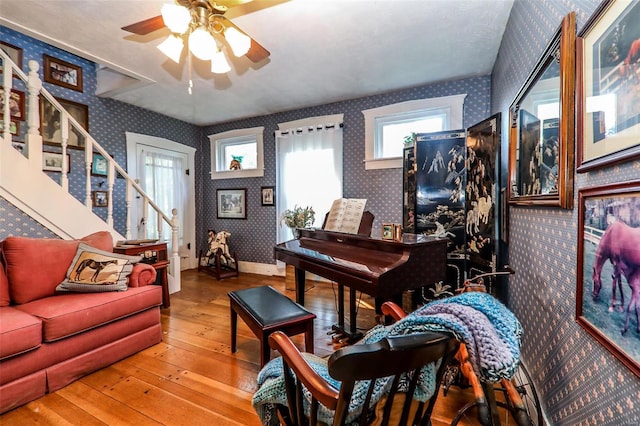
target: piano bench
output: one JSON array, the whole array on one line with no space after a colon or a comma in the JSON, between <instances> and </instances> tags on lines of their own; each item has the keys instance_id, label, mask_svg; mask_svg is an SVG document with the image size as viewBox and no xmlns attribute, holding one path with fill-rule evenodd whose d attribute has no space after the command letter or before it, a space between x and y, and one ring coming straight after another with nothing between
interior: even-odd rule
<instances>
[{"instance_id":1,"label":"piano bench","mask_svg":"<svg viewBox=\"0 0 640 426\"><path fill-rule=\"evenodd\" d=\"M240 316L259 340L261 349L260 363L262 368L270 358L270 347L268 343L268 336L275 331L281 331L290 336L305 333L305 351L313 353L314 348L313 321L317 316L307 310L270 286L252 288L229 292L231 321L231 352L236 353L237 315Z\"/></svg>"}]
</instances>

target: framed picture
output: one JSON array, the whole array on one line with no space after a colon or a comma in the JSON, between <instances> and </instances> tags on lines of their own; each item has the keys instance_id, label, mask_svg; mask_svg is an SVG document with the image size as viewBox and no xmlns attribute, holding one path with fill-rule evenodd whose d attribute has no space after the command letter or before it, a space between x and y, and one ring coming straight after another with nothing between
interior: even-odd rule
<instances>
[{"instance_id":1,"label":"framed picture","mask_svg":"<svg viewBox=\"0 0 640 426\"><path fill-rule=\"evenodd\" d=\"M578 192L579 209L578 214L578 251L576 316L578 323L636 374L640 377L640 346L638 342L638 318L636 314L640 301L636 300L640 290L640 276L637 272L640 266L640 180L582 189Z\"/></svg>"},{"instance_id":2,"label":"framed picture","mask_svg":"<svg viewBox=\"0 0 640 426\"><path fill-rule=\"evenodd\" d=\"M261 198L262 206L274 206L275 204L275 187L273 186L269 186L265 187L261 187Z\"/></svg>"},{"instance_id":3,"label":"framed picture","mask_svg":"<svg viewBox=\"0 0 640 426\"><path fill-rule=\"evenodd\" d=\"M382 226L382 239L388 240L392 240L394 239L395 231L395 225L392 223L383 223Z\"/></svg>"},{"instance_id":4,"label":"framed picture","mask_svg":"<svg viewBox=\"0 0 640 426\"><path fill-rule=\"evenodd\" d=\"M242 189L217 189L217 218L242 219L247 219L247 192L246 187Z\"/></svg>"},{"instance_id":5,"label":"framed picture","mask_svg":"<svg viewBox=\"0 0 640 426\"><path fill-rule=\"evenodd\" d=\"M92 163L91 170L91 176L97 176L104 177L108 176L108 161L102 154L98 153L93 153Z\"/></svg>"},{"instance_id":6,"label":"framed picture","mask_svg":"<svg viewBox=\"0 0 640 426\"><path fill-rule=\"evenodd\" d=\"M96 190L98 191L92 191L92 201L93 207L108 207L108 192L106 191L102 191Z\"/></svg>"},{"instance_id":7,"label":"framed picture","mask_svg":"<svg viewBox=\"0 0 640 426\"><path fill-rule=\"evenodd\" d=\"M43 65L44 81L50 83L82 92L83 90L83 75L81 67L59 59L43 54Z\"/></svg>"},{"instance_id":8,"label":"framed picture","mask_svg":"<svg viewBox=\"0 0 640 426\"><path fill-rule=\"evenodd\" d=\"M19 68L22 70L23 58L23 53L22 49L16 46L10 44L0 40L0 49L2 49L17 66ZM3 71L3 65L0 65L0 75Z\"/></svg>"},{"instance_id":9,"label":"framed picture","mask_svg":"<svg viewBox=\"0 0 640 426\"><path fill-rule=\"evenodd\" d=\"M41 131L44 143L50 145L60 146L62 142L60 112L45 97L41 97L40 107L41 119ZM88 106L78 103L58 98L55 99L88 133ZM70 125L67 147L75 149L84 149L85 143L85 138L79 131Z\"/></svg>"},{"instance_id":10,"label":"framed picture","mask_svg":"<svg viewBox=\"0 0 640 426\"><path fill-rule=\"evenodd\" d=\"M603 2L582 29L577 40L578 59L577 66L578 75L577 100L577 172L583 172L624 161L640 155L640 65L638 61L640 50L640 2L636 0L608 0Z\"/></svg>"},{"instance_id":11,"label":"framed picture","mask_svg":"<svg viewBox=\"0 0 640 426\"><path fill-rule=\"evenodd\" d=\"M43 152L42 158L43 166L43 171L62 172L63 168L63 157L61 153ZM70 154L66 154L67 156L67 173L71 172L70 171L70 165L71 161L70 158Z\"/></svg>"},{"instance_id":12,"label":"framed picture","mask_svg":"<svg viewBox=\"0 0 640 426\"><path fill-rule=\"evenodd\" d=\"M21 91L11 89L11 92L9 101L10 117L22 121L26 119L25 110L25 93ZM4 115L4 87L0 87L0 115Z\"/></svg>"},{"instance_id":13,"label":"framed picture","mask_svg":"<svg viewBox=\"0 0 640 426\"><path fill-rule=\"evenodd\" d=\"M575 11L565 16L546 49L509 108L509 201L511 205L560 207L566 209L573 209L575 109L575 56L576 22Z\"/></svg>"},{"instance_id":14,"label":"framed picture","mask_svg":"<svg viewBox=\"0 0 640 426\"><path fill-rule=\"evenodd\" d=\"M20 125L19 121L11 121L10 124L10 134L15 135L19 135L20 131ZM4 122L1 118L0 121L0 132L4 131Z\"/></svg>"}]
</instances>

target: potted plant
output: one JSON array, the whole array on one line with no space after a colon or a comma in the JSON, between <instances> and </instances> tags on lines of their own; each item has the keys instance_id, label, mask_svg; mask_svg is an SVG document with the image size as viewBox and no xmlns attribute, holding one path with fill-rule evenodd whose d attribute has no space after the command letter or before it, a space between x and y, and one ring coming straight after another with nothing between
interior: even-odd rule
<instances>
[{"instance_id":1,"label":"potted plant","mask_svg":"<svg viewBox=\"0 0 640 426\"><path fill-rule=\"evenodd\" d=\"M311 206L301 207L295 205L293 209L288 209L284 211L280 217L280 227L283 223L291 229L295 238L299 238L299 233L298 229L310 227L315 222L315 212Z\"/></svg>"}]
</instances>

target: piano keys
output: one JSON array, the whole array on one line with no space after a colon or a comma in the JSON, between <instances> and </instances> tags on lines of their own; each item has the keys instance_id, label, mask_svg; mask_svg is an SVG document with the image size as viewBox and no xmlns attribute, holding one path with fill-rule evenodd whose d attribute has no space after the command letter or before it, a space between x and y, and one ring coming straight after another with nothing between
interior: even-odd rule
<instances>
[{"instance_id":1,"label":"piano keys","mask_svg":"<svg viewBox=\"0 0 640 426\"><path fill-rule=\"evenodd\" d=\"M402 294L405 290L416 289L446 280L447 246L447 239L440 239L430 236L411 234L404 234L401 241L387 240L358 235L318 230L300 229L300 238L278 244L274 248L274 257L295 267L296 301L304 306L305 280L305 271L321 276L338 284L338 322L337 330L355 338L357 334L356 325L356 290L374 297L378 300L387 300ZM344 330L344 286L349 287L350 299L350 331Z\"/></svg>"}]
</instances>

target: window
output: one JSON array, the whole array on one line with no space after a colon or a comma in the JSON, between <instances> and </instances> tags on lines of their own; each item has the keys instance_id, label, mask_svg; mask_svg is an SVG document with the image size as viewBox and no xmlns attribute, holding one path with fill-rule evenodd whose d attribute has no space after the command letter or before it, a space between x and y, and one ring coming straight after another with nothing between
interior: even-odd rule
<instances>
[{"instance_id":1,"label":"window","mask_svg":"<svg viewBox=\"0 0 640 426\"><path fill-rule=\"evenodd\" d=\"M402 168L402 152L404 138L412 133L426 133L444 130L458 129L462 127L463 105L466 94L444 97L409 101L362 111L365 117L365 166L366 170L386 168Z\"/></svg>"},{"instance_id":2,"label":"window","mask_svg":"<svg viewBox=\"0 0 640 426\"><path fill-rule=\"evenodd\" d=\"M250 177L261 177L264 173L263 148L263 135L264 127L254 127L256 128L239 129L216 134L209 136L211 147L211 179L220 179ZM241 168L231 170L232 162Z\"/></svg>"},{"instance_id":3,"label":"window","mask_svg":"<svg viewBox=\"0 0 640 426\"><path fill-rule=\"evenodd\" d=\"M315 226L321 227L325 216L329 210L333 201L343 195L343 134L340 125L343 121L343 113L328 116L312 117L296 121L278 124L280 130L276 132L276 148L277 174L276 203L277 219L286 210L299 206L303 207L312 206L315 212ZM285 226L276 226L277 242L285 241L292 238L292 232Z\"/></svg>"}]
</instances>

